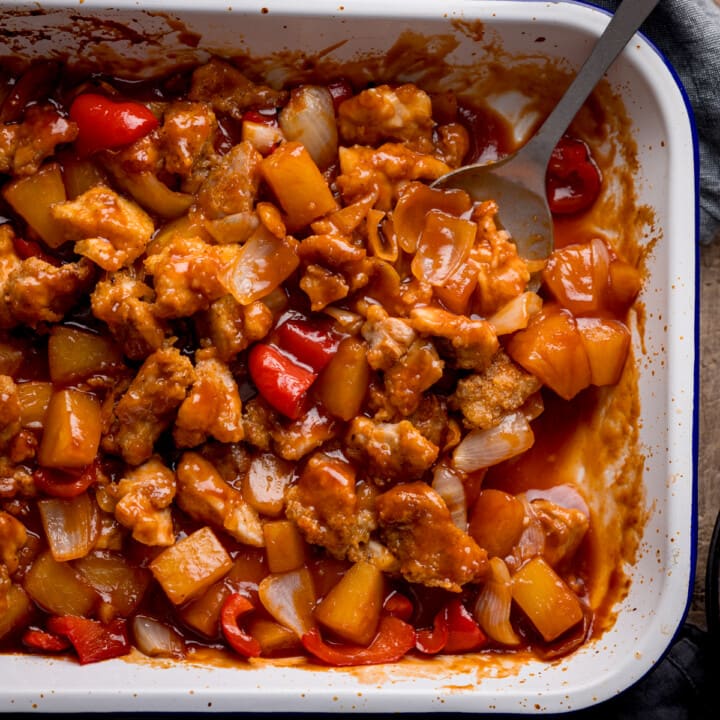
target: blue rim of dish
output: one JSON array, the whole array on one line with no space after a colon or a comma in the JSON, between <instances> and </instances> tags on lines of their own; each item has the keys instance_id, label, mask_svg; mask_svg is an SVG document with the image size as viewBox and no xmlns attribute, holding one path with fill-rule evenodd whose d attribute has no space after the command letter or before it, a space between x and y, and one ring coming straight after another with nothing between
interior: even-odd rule
<instances>
[{"instance_id":1,"label":"blue rim of dish","mask_svg":"<svg viewBox=\"0 0 720 720\"><path fill-rule=\"evenodd\" d=\"M692 105L682 80L669 59L642 29L638 33L662 61L673 79L682 97L690 126L693 153L694 213L695 230L694 235L694 268L695 276L694 299L694 354L692 395L693 401L692 426L692 491L690 569L685 607L672 639L659 661L669 652L686 619L694 593L698 547L698 456L699 444L699 428L700 314L700 263L699 240L700 210L700 165L698 132ZM720 512L716 520L708 556L705 581L706 601L706 613L709 629L716 633L720 633ZM611 17L613 12L588 0L566 0L575 4L584 5Z\"/></svg>"}]
</instances>

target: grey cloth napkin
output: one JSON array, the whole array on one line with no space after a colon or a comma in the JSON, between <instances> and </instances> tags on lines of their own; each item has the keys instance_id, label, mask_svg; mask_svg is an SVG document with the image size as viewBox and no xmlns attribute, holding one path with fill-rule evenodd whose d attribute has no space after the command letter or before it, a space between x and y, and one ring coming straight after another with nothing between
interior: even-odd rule
<instances>
[{"instance_id":1,"label":"grey cloth napkin","mask_svg":"<svg viewBox=\"0 0 720 720\"><path fill-rule=\"evenodd\" d=\"M720 238L720 6L716 0L662 0L642 26L641 31L660 50L676 71L685 89L694 113L699 143L700 167L700 218L699 239L704 244ZM613 11L619 5L619 0L593 0L594 5Z\"/></svg>"}]
</instances>

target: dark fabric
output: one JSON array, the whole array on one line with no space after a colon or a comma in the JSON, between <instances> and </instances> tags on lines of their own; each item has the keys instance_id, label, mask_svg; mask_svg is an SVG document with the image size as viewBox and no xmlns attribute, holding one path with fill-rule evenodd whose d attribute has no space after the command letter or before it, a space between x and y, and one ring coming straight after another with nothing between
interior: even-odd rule
<instances>
[{"instance_id":1,"label":"dark fabric","mask_svg":"<svg viewBox=\"0 0 720 720\"><path fill-rule=\"evenodd\" d=\"M649 673L632 687L615 698L570 716L575 720L610 718L617 720L700 720L717 717L717 705L710 702L710 678L720 659L715 646L704 631L688 624L684 626L664 659Z\"/></svg>"},{"instance_id":2,"label":"dark fabric","mask_svg":"<svg viewBox=\"0 0 720 720\"><path fill-rule=\"evenodd\" d=\"M698 131L700 158L700 242L706 243L719 238L720 231L720 6L713 0L661 0L641 29L644 33L672 64L681 80L692 106ZM618 0L592 0L592 4L612 11L619 5Z\"/></svg>"}]
</instances>

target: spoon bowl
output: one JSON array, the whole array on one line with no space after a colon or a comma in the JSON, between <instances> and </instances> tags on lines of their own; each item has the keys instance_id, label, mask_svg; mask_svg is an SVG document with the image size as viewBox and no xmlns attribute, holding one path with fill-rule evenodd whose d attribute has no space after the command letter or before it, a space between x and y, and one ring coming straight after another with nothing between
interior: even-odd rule
<instances>
[{"instance_id":1,"label":"spoon bowl","mask_svg":"<svg viewBox=\"0 0 720 720\"><path fill-rule=\"evenodd\" d=\"M508 231L518 248L519 254L527 260L542 260L552 252L554 245L552 216L548 202L545 181L548 166L552 152L580 108L609 67L660 0L623 0L594 47L590 55L556 106L530 140L516 152L495 162L484 164L472 164L446 174L435 181L432 187L464 189L475 201L495 200L499 208L499 222Z\"/></svg>"},{"instance_id":2,"label":"spoon bowl","mask_svg":"<svg viewBox=\"0 0 720 720\"><path fill-rule=\"evenodd\" d=\"M521 256L527 260L544 260L553 248L553 225L545 187L546 166L519 152L486 165L470 165L445 175L433 183L434 187L463 189L475 200L494 199L500 209L499 218L503 228L510 234L520 251Z\"/></svg>"}]
</instances>

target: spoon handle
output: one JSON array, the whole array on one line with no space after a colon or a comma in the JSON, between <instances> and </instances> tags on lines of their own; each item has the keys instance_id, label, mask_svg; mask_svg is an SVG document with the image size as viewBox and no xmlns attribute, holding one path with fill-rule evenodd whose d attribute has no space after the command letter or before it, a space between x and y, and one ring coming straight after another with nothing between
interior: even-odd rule
<instances>
[{"instance_id":1,"label":"spoon handle","mask_svg":"<svg viewBox=\"0 0 720 720\"><path fill-rule=\"evenodd\" d=\"M624 0L619 6L588 58L561 99L539 129L523 149L523 154L530 157L544 167L548 164L552 151L572 120L603 75L660 0Z\"/></svg>"}]
</instances>

